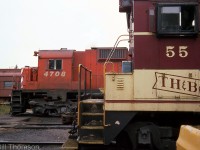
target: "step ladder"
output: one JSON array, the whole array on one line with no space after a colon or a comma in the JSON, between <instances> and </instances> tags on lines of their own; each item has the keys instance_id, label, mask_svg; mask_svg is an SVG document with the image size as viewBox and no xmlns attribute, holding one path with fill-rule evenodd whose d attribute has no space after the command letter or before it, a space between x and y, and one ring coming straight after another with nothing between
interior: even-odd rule
<instances>
[{"instance_id":1,"label":"step ladder","mask_svg":"<svg viewBox=\"0 0 200 150\"><path fill-rule=\"evenodd\" d=\"M14 90L12 91L11 106L11 112L14 116L16 114L23 113L24 112L23 103L22 105L21 91L19 90Z\"/></svg>"},{"instance_id":2,"label":"step ladder","mask_svg":"<svg viewBox=\"0 0 200 150\"><path fill-rule=\"evenodd\" d=\"M104 112L103 108L104 104L104 100L102 99L86 99L88 100L84 100L80 101L79 106L80 108L79 115L78 119L79 118L78 122L79 122L78 130L79 134L78 141L79 144L104 144L103 139L103 134L104 128L103 124L104 118Z\"/></svg>"}]
</instances>

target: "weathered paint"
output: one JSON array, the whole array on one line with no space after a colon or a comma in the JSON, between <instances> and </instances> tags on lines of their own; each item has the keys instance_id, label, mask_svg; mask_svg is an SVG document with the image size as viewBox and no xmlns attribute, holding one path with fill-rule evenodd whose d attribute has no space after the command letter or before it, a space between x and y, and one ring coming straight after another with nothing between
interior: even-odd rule
<instances>
[{"instance_id":1,"label":"weathered paint","mask_svg":"<svg viewBox=\"0 0 200 150\"><path fill-rule=\"evenodd\" d=\"M51 90L58 89L73 90L77 90L78 88L78 65L81 64L85 66L90 70L92 71L92 89L96 89L103 88L104 82L104 77L103 72L104 74L104 67L103 69L104 64L104 60L98 60L98 48L93 48L95 49L89 49L84 51L66 50L41 50L35 54L38 56L38 67L25 67L22 72L22 89L34 90L38 90L51 89ZM62 59L62 69L58 70L52 70L48 69L48 64L50 59ZM121 72L122 68L121 60L120 59L118 60L114 60L114 71L117 72ZM126 51L126 56L122 59L127 60L128 53L127 52L127 48L121 48ZM87 85L89 85L89 81L88 79Z\"/></svg>"},{"instance_id":2,"label":"weathered paint","mask_svg":"<svg viewBox=\"0 0 200 150\"><path fill-rule=\"evenodd\" d=\"M139 0L135 0L133 8L134 12L134 55L133 62L135 70L136 69L200 69L200 63L199 59L200 55L200 38L196 37L167 37L161 38L156 36L155 31L153 32L149 29L152 23L156 24L156 11L153 11L155 15L151 22L149 20L151 19L149 15L149 10L156 10L156 3L166 3L169 1L155 0L156 1L149 0L143 1ZM193 2L197 2L197 0L189 0L191 1L183 0L177 1L170 1L170 3Z\"/></svg>"},{"instance_id":3,"label":"weathered paint","mask_svg":"<svg viewBox=\"0 0 200 150\"><path fill-rule=\"evenodd\" d=\"M0 99L1 97L10 99L11 95L11 92L13 88L16 89L20 88L21 71L21 69L0 69ZM13 82L13 86L9 87L5 87L4 84L4 82Z\"/></svg>"},{"instance_id":4,"label":"weathered paint","mask_svg":"<svg viewBox=\"0 0 200 150\"><path fill-rule=\"evenodd\" d=\"M105 110L136 111L195 111L200 112L200 103L199 80L200 82L199 74L200 74L199 70L135 70L133 74L106 74L106 84L105 99L106 101L105 106ZM123 81L123 86L121 86L121 82L119 85L119 79ZM109 90L112 89L112 92Z\"/></svg>"}]
</instances>

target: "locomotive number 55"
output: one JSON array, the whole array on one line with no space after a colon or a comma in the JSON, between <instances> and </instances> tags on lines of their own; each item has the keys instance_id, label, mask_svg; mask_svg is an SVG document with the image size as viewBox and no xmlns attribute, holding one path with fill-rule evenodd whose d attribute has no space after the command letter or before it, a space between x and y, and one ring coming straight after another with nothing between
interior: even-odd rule
<instances>
[{"instance_id":1,"label":"locomotive number 55","mask_svg":"<svg viewBox=\"0 0 200 150\"><path fill-rule=\"evenodd\" d=\"M179 57L184 58L188 56L188 49L187 51L188 46L179 46L179 52L178 50L179 56ZM174 48L175 50L175 46L166 46L166 56L170 58L174 57L176 53L175 54Z\"/></svg>"}]
</instances>

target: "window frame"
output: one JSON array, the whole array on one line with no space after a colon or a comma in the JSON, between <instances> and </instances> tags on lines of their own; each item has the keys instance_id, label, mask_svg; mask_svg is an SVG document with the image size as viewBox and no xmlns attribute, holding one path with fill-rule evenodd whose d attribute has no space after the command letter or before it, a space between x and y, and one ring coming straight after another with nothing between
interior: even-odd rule
<instances>
[{"instance_id":1,"label":"window frame","mask_svg":"<svg viewBox=\"0 0 200 150\"><path fill-rule=\"evenodd\" d=\"M4 81L4 87L5 89L12 88L14 84L12 81ZM8 84L8 83L10 83ZM7 84L6 83L7 83ZM9 85L9 86L8 86Z\"/></svg>"},{"instance_id":2,"label":"window frame","mask_svg":"<svg viewBox=\"0 0 200 150\"><path fill-rule=\"evenodd\" d=\"M158 3L157 6L156 10L157 22L157 27L156 31L158 36L197 36L199 32L199 12L198 3ZM162 28L162 24L161 22L162 18L162 14L161 12L163 7L178 7L189 6L187 5L192 6L194 6L195 10L194 11L194 16L195 14L194 18L195 22L194 30L192 31L183 30L171 31L165 31L160 28Z\"/></svg>"},{"instance_id":3,"label":"window frame","mask_svg":"<svg viewBox=\"0 0 200 150\"><path fill-rule=\"evenodd\" d=\"M62 70L62 62L63 62L62 59L49 59L48 62L48 69L51 70ZM53 61L53 68L51 67L50 66L50 61ZM58 61L61 61L60 64L60 69L58 66Z\"/></svg>"}]
</instances>

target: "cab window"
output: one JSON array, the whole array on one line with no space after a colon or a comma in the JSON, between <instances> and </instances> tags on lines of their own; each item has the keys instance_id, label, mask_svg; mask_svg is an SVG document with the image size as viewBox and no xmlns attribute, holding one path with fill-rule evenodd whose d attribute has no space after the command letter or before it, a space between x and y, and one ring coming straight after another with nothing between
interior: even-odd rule
<instances>
[{"instance_id":1,"label":"cab window","mask_svg":"<svg viewBox=\"0 0 200 150\"><path fill-rule=\"evenodd\" d=\"M49 62L49 69L52 70L58 70L62 69L62 60L58 59L50 59Z\"/></svg>"},{"instance_id":2,"label":"cab window","mask_svg":"<svg viewBox=\"0 0 200 150\"><path fill-rule=\"evenodd\" d=\"M13 84L13 82L11 81L4 81L4 88L12 88Z\"/></svg>"},{"instance_id":3,"label":"cab window","mask_svg":"<svg viewBox=\"0 0 200 150\"><path fill-rule=\"evenodd\" d=\"M199 31L198 26L198 5L196 4L158 4L157 9L157 34L160 35L167 35L188 36L197 35Z\"/></svg>"}]
</instances>

